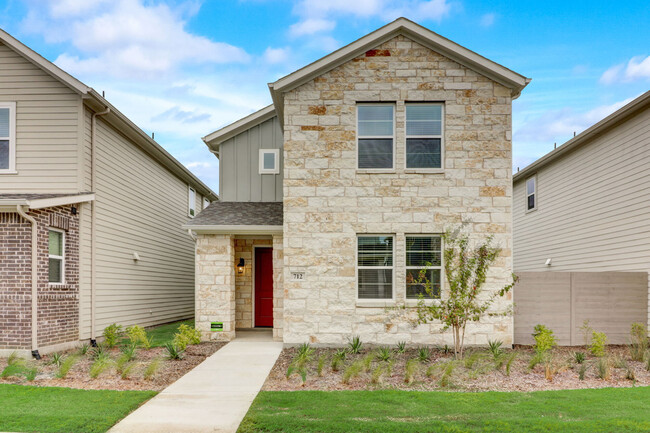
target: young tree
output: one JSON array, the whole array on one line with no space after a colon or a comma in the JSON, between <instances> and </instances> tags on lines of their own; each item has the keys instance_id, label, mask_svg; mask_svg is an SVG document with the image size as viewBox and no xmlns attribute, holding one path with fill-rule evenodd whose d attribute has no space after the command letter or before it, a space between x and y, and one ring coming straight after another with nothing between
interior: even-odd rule
<instances>
[{"instance_id":1,"label":"young tree","mask_svg":"<svg viewBox=\"0 0 650 433\"><path fill-rule=\"evenodd\" d=\"M437 302L431 303L425 303L425 298L421 293L416 307L417 323L421 324L437 321L443 322L443 331L451 329L453 333L454 349L456 358L462 358L463 354L466 327L469 322L477 322L487 315L491 316L508 315L511 311L492 312L488 311L497 298L505 296L513 287L517 279L514 273L512 282L499 290L493 292L487 297L481 295L486 279L488 270L500 254L501 248L492 244L493 237L489 236L475 247L471 247L468 235L457 229L453 231L448 231L443 235L444 247L444 271L449 288L448 292L442 291L441 299ZM422 286L430 298L434 292L434 287L427 277L428 264L424 269L420 271L414 283Z\"/></svg>"}]
</instances>

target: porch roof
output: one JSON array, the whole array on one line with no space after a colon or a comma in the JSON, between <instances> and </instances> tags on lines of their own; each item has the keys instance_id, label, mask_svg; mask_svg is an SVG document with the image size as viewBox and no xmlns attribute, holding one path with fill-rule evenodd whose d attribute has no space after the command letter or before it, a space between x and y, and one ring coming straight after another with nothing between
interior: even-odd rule
<instances>
[{"instance_id":1,"label":"porch roof","mask_svg":"<svg viewBox=\"0 0 650 433\"><path fill-rule=\"evenodd\" d=\"M283 220L283 202L226 202L218 201L211 204L194 218L186 223L183 227L198 233L227 233L234 234L257 233L271 233L282 232Z\"/></svg>"},{"instance_id":2,"label":"porch roof","mask_svg":"<svg viewBox=\"0 0 650 433\"><path fill-rule=\"evenodd\" d=\"M0 211L11 212L15 212L16 206L26 206L30 209L39 209L56 206L60 206L92 201L96 198L94 192L81 192L79 193L12 193L0 194Z\"/></svg>"}]
</instances>

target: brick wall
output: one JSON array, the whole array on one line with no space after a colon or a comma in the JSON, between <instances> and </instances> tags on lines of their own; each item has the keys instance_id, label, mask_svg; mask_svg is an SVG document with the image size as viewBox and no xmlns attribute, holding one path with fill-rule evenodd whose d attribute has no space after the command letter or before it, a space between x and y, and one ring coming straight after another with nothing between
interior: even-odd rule
<instances>
[{"instance_id":1,"label":"brick wall","mask_svg":"<svg viewBox=\"0 0 650 433\"><path fill-rule=\"evenodd\" d=\"M283 335L286 343L344 344L351 335L360 335L365 342L388 344L403 341L420 344L451 342L451 334L439 335L440 324L421 325L415 328L406 320L391 317L384 308L405 300L404 248L406 234L439 233L463 220L469 221L468 230L473 240L492 235L504 251L491 270L487 284L490 291L509 283L512 268L511 179L511 98L509 89L402 36L399 36L285 94L284 159L284 240L285 286ZM441 173L422 173L404 168L404 145L405 101L445 102L444 132L445 160ZM388 101L395 104L395 169L379 173L368 173L356 169L356 102ZM355 271L357 234L394 234L395 246L394 301L358 302ZM467 343L485 344L488 338L502 340L506 345L512 342L512 317L490 317L468 328ZM292 281L289 276L297 271L306 273L303 281ZM499 301L495 308L504 308L511 304L510 298Z\"/></svg>"},{"instance_id":2,"label":"brick wall","mask_svg":"<svg viewBox=\"0 0 650 433\"><path fill-rule=\"evenodd\" d=\"M39 347L74 341L79 339L79 215L72 215L71 206L64 206L30 211L29 214L36 219L38 229L38 343ZM0 349L27 349L31 347L31 225L15 213L0 214L0 299L3 303L3 308L0 314ZM48 281L48 230L51 226L65 231L65 285L50 285Z\"/></svg>"}]
</instances>

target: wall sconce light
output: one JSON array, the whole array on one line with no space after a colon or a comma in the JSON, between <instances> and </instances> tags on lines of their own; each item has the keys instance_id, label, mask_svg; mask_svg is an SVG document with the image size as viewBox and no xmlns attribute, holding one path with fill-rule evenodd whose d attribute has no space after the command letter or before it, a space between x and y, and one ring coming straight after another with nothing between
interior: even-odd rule
<instances>
[{"instance_id":1,"label":"wall sconce light","mask_svg":"<svg viewBox=\"0 0 650 433\"><path fill-rule=\"evenodd\" d=\"M244 274L245 266L245 262L244 258L240 258L239 262L237 265L237 273L240 275Z\"/></svg>"}]
</instances>

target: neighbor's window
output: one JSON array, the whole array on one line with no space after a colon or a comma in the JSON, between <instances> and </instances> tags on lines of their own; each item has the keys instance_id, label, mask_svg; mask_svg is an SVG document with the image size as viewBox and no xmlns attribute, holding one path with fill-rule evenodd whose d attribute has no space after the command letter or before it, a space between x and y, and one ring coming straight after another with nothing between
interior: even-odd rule
<instances>
[{"instance_id":1,"label":"neighbor's window","mask_svg":"<svg viewBox=\"0 0 650 433\"><path fill-rule=\"evenodd\" d=\"M442 241L440 236L422 235L415 235L411 236L406 236L406 299L417 299L421 293L423 297L431 299L434 298L439 299L440 295L442 264ZM427 293L425 286L427 280L430 284L431 293ZM421 273L424 273L422 280L420 277Z\"/></svg>"},{"instance_id":2,"label":"neighbor's window","mask_svg":"<svg viewBox=\"0 0 650 433\"><path fill-rule=\"evenodd\" d=\"M412 103L406 105L406 169L431 169L442 168L442 129L443 105L439 103Z\"/></svg>"},{"instance_id":3,"label":"neighbor's window","mask_svg":"<svg viewBox=\"0 0 650 433\"><path fill-rule=\"evenodd\" d=\"M211 203L210 200L204 197L203 200L203 205L202 209L206 209L210 204Z\"/></svg>"},{"instance_id":4,"label":"neighbor's window","mask_svg":"<svg viewBox=\"0 0 650 433\"><path fill-rule=\"evenodd\" d=\"M259 149L259 174L279 174L279 149Z\"/></svg>"},{"instance_id":5,"label":"neighbor's window","mask_svg":"<svg viewBox=\"0 0 650 433\"><path fill-rule=\"evenodd\" d=\"M357 106L357 115L358 123L357 128L358 142L357 146L358 158L358 169L392 169L394 157L394 104L361 104Z\"/></svg>"},{"instance_id":6,"label":"neighbor's window","mask_svg":"<svg viewBox=\"0 0 650 433\"><path fill-rule=\"evenodd\" d=\"M49 231L49 266L48 273L49 283L58 284L64 283L64 259L65 237L65 233L62 231L51 229Z\"/></svg>"},{"instance_id":7,"label":"neighbor's window","mask_svg":"<svg viewBox=\"0 0 650 433\"><path fill-rule=\"evenodd\" d=\"M393 236L377 235L372 236L358 236L358 256L357 260L358 284L358 299L392 299L393 295Z\"/></svg>"},{"instance_id":8,"label":"neighbor's window","mask_svg":"<svg viewBox=\"0 0 650 433\"><path fill-rule=\"evenodd\" d=\"M534 176L526 180L526 205L527 210L532 210L536 209L536 177Z\"/></svg>"},{"instance_id":9,"label":"neighbor's window","mask_svg":"<svg viewBox=\"0 0 650 433\"><path fill-rule=\"evenodd\" d=\"M16 104L13 102L0 102L0 173L15 172L15 112Z\"/></svg>"},{"instance_id":10,"label":"neighbor's window","mask_svg":"<svg viewBox=\"0 0 650 433\"><path fill-rule=\"evenodd\" d=\"M188 200L188 213L190 217L194 217L196 214L196 194L195 190L191 187L189 187Z\"/></svg>"}]
</instances>

